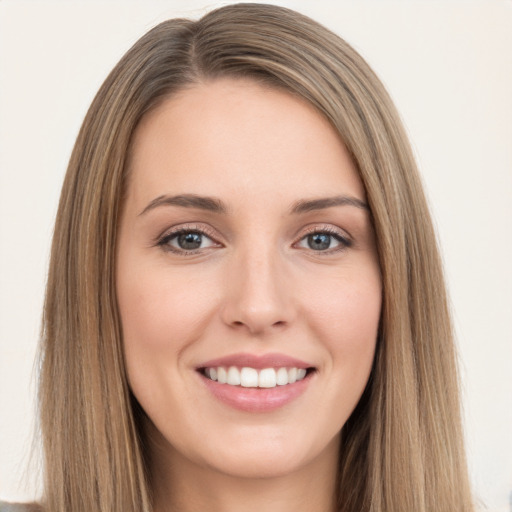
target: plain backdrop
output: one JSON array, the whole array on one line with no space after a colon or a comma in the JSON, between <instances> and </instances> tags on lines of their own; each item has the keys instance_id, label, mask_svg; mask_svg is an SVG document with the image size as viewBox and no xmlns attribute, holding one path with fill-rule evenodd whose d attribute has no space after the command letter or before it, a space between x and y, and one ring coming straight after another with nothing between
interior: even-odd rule
<instances>
[{"instance_id":1,"label":"plain backdrop","mask_svg":"<svg viewBox=\"0 0 512 512\"><path fill-rule=\"evenodd\" d=\"M512 1L489 0L484 2L416 1L282 1L275 2L310 15L344 37L367 59L393 96L409 133L424 180L441 241L458 338L463 380L465 422L470 470L476 494L492 512L509 512L512 476ZM233 2L176 1L101 2L89 1L15 1L0 1L0 499L25 500L38 495L40 483L38 450L29 465L35 419L35 356L51 234L61 184L71 149L87 107L108 72L135 40L161 20L177 16L198 17L211 8Z\"/></svg>"}]
</instances>

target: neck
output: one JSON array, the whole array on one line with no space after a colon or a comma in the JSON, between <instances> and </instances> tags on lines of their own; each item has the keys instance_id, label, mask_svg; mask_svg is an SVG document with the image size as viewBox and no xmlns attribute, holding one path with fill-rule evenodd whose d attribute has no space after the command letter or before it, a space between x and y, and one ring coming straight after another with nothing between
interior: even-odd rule
<instances>
[{"instance_id":1,"label":"neck","mask_svg":"<svg viewBox=\"0 0 512 512\"><path fill-rule=\"evenodd\" d=\"M289 474L256 478L241 477L220 472L213 468L194 463L171 448L160 446L152 450L151 475L155 512L195 512L207 510L211 512L237 512L241 510L245 512L334 512L336 508L336 479L337 457L331 455L338 452L330 445L326 457L321 457ZM338 437L332 442L338 445Z\"/></svg>"}]
</instances>

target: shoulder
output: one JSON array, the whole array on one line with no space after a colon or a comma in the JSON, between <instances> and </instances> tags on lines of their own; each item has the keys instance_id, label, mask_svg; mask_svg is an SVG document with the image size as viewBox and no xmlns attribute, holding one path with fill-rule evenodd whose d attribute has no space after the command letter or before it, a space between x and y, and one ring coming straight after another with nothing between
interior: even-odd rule
<instances>
[{"instance_id":1,"label":"shoulder","mask_svg":"<svg viewBox=\"0 0 512 512\"><path fill-rule=\"evenodd\" d=\"M38 505L34 503L27 504L17 503L9 503L0 501L0 512L41 512L42 508Z\"/></svg>"}]
</instances>

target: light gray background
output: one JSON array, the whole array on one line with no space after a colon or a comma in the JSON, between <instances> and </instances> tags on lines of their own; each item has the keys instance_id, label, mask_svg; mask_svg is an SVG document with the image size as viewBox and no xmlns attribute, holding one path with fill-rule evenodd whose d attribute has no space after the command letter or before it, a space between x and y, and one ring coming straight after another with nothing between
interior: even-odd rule
<instances>
[{"instance_id":1,"label":"light gray background","mask_svg":"<svg viewBox=\"0 0 512 512\"><path fill-rule=\"evenodd\" d=\"M489 0L485 2L411 1L282 1L275 3L294 8L317 19L346 39L367 59L391 92L410 134L423 176L442 243L461 355L468 454L475 491L492 512L509 512L509 495L512 487L512 3L508 0ZM52 227L61 183L72 146L88 105L107 73L135 40L162 19L178 16L197 17L211 8L233 2L205 4L204 0L146 2L0 1L0 498L25 500L39 493L38 451L27 471L34 420L34 360Z\"/></svg>"}]
</instances>

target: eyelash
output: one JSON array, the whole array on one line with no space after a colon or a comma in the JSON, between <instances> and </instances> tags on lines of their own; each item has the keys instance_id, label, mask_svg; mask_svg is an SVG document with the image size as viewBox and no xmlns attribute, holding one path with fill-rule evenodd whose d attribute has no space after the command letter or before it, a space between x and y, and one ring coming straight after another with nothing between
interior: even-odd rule
<instances>
[{"instance_id":1,"label":"eyelash","mask_svg":"<svg viewBox=\"0 0 512 512\"><path fill-rule=\"evenodd\" d=\"M181 235L195 233L210 239L217 247L219 244L215 239L215 235L210 230L203 226L184 226L166 233L162 236L157 238L156 245L161 247L163 250L185 256L199 254L203 249L188 250L184 249L178 249L173 247L168 243L172 240Z\"/></svg>"},{"instance_id":2,"label":"eyelash","mask_svg":"<svg viewBox=\"0 0 512 512\"><path fill-rule=\"evenodd\" d=\"M311 228L303 235L300 238L294 245L300 242L310 236L318 234L324 234L328 235L336 240L340 245L337 247L329 249L322 251L314 251L312 248L311 251L320 256L327 256L336 253L341 252L353 246L353 241L347 236L342 235L339 230L336 229L331 226L324 226L320 227L316 226L316 227Z\"/></svg>"},{"instance_id":3,"label":"eyelash","mask_svg":"<svg viewBox=\"0 0 512 512\"><path fill-rule=\"evenodd\" d=\"M163 250L184 256L199 254L206 249L202 248L191 250L173 248L169 243L180 235L196 233L209 239L213 242L213 246L219 247L220 243L216 241L214 234L209 231L206 227L200 226L184 226L171 231L157 238L155 245L160 246ZM344 236L337 230L330 226L323 226L321 227L315 227L310 229L299 238L293 245L296 245L310 236L318 234L325 234L335 239L340 245L336 247L320 251L310 250L314 253L321 256L340 252L352 247L353 243L349 237Z\"/></svg>"}]
</instances>

